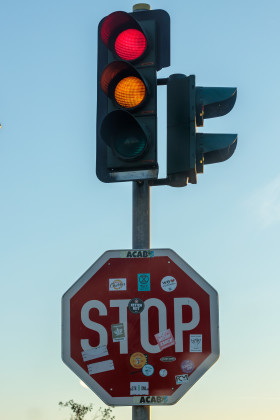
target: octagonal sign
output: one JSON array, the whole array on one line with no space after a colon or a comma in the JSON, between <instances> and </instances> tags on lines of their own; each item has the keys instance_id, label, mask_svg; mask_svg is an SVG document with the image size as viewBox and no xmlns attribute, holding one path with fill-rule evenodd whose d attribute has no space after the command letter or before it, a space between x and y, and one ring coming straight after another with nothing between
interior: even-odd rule
<instances>
[{"instance_id":1,"label":"octagonal sign","mask_svg":"<svg viewBox=\"0 0 280 420\"><path fill-rule=\"evenodd\" d=\"M219 356L218 309L218 294L209 284L171 249L155 249L153 250L115 250L105 252L78 280L62 297L62 357L67 366L92 390L108 405L167 405L176 403L205 372L212 366Z\"/></svg>"}]
</instances>

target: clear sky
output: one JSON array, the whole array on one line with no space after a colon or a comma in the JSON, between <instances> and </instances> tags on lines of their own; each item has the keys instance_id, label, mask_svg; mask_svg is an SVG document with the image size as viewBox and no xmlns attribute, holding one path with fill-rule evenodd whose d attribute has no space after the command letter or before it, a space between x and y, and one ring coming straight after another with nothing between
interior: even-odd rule
<instances>
[{"instance_id":1,"label":"clear sky","mask_svg":"<svg viewBox=\"0 0 280 420\"><path fill-rule=\"evenodd\" d=\"M132 183L102 184L95 175L95 139L97 40L97 25L103 17L116 10L132 11L133 2L123 0L106 2L63 0L55 1L12 0L1 3L0 26L1 53L0 84L0 177L1 199L0 213L1 339L1 417L6 420L65 420L68 412L58 409L58 402L74 398L77 402L104 405L90 390L82 387L78 378L62 363L60 354L61 296L104 251L111 249L128 249L131 245ZM158 73L162 78L174 73L195 74L199 86L235 86L239 88L236 105L228 115L205 123L204 132L239 133L238 146L232 158L224 163L206 167L197 184L184 188L158 187L151 190L151 247L173 249L210 283L219 292L221 358L175 406L152 408L152 420L168 420L171 416L213 420L278 420L280 416L279 355L280 344L279 323L280 278L279 273L280 193L279 153L280 149L279 121L280 65L279 53L280 33L279 25L280 3L276 0L261 1L237 0L232 2L217 0L199 2L155 0L151 3L152 9L165 9L171 16L171 66ZM159 87L159 153L160 175L165 176L165 87ZM131 418L131 408L116 408L116 420Z\"/></svg>"}]
</instances>

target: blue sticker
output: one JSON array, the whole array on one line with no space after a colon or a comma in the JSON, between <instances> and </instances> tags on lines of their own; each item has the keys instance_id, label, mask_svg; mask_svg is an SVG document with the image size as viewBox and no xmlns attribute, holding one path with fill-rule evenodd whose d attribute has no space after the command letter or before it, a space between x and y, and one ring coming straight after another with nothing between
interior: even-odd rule
<instances>
[{"instance_id":1,"label":"blue sticker","mask_svg":"<svg viewBox=\"0 0 280 420\"><path fill-rule=\"evenodd\" d=\"M142 373L146 376L151 376L154 372L154 367L152 365L148 364L144 365L142 369Z\"/></svg>"},{"instance_id":2,"label":"blue sticker","mask_svg":"<svg viewBox=\"0 0 280 420\"><path fill-rule=\"evenodd\" d=\"M148 273L142 273L137 275L138 277L138 291L150 291L150 274Z\"/></svg>"}]
</instances>

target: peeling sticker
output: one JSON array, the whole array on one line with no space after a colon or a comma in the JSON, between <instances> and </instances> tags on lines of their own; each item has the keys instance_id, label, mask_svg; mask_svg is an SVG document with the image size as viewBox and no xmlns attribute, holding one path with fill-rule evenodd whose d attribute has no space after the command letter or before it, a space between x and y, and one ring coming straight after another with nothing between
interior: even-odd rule
<instances>
[{"instance_id":1,"label":"peeling sticker","mask_svg":"<svg viewBox=\"0 0 280 420\"><path fill-rule=\"evenodd\" d=\"M147 362L147 356L140 352L134 352L130 357L130 362L131 366L135 368L135 369L139 369L143 368L143 367Z\"/></svg>"},{"instance_id":2,"label":"peeling sticker","mask_svg":"<svg viewBox=\"0 0 280 420\"><path fill-rule=\"evenodd\" d=\"M90 375L107 371L113 370L115 369L114 367L113 360L107 360L105 361L94 363L87 365L88 369L88 371Z\"/></svg>"},{"instance_id":3,"label":"peeling sticker","mask_svg":"<svg viewBox=\"0 0 280 420\"><path fill-rule=\"evenodd\" d=\"M111 325L112 335L113 342L115 342L124 341L126 338L125 334L125 330L124 323L120 323L118 324L113 324Z\"/></svg>"},{"instance_id":4,"label":"peeling sticker","mask_svg":"<svg viewBox=\"0 0 280 420\"><path fill-rule=\"evenodd\" d=\"M175 278L172 276L165 276L161 281L161 287L163 290L167 292L171 292L175 290L177 286L177 282Z\"/></svg>"},{"instance_id":5,"label":"peeling sticker","mask_svg":"<svg viewBox=\"0 0 280 420\"><path fill-rule=\"evenodd\" d=\"M190 352L202 352L202 334L190 334Z\"/></svg>"},{"instance_id":6,"label":"peeling sticker","mask_svg":"<svg viewBox=\"0 0 280 420\"><path fill-rule=\"evenodd\" d=\"M84 361L86 361L95 359L109 355L108 354L107 345L103 345L94 348L90 348L82 352L82 356Z\"/></svg>"},{"instance_id":7,"label":"peeling sticker","mask_svg":"<svg viewBox=\"0 0 280 420\"><path fill-rule=\"evenodd\" d=\"M169 347L174 345L175 343L175 342L174 338L170 329L167 329L154 335L159 346L160 350L162 350Z\"/></svg>"},{"instance_id":8,"label":"peeling sticker","mask_svg":"<svg viewBox=\"0 0 280 420\"><path fill-rule=\"evenodd\" d=\"M137 275L138 281L138 291L150 291L150 274L148 273L140 273Z\"/></svg>"},{"instance_id":9,"label":"peeling sticker","mask_svg":"<svg viewBox=\"0 0 280 420\"><path fill-rule=\"evenodd\" d=\"M188 374L184 374L182 375L177 375L175 376L176 384L178 385L188 382Z\"/></svg>"},{"instance_id":10,"label":"peeling sticker","mask_svg":"<svg viewBox=\"0 0 280 420\"><path fill-rule=\"evenodd\" d=\"M130 382L130 395L148 395L149 393L149 382Z\"/></svg>"},{"instance_id":11,"label":"peeling sticker","mask_svg":"<svg viewBox=\"0 0 280 420\"><path fill-rule=\"evenodd\" d=\"M126 285L126 278L117 278L115 279L109 279L109 291L118 291L127 290Z\"/></svg>"}]
</instances>

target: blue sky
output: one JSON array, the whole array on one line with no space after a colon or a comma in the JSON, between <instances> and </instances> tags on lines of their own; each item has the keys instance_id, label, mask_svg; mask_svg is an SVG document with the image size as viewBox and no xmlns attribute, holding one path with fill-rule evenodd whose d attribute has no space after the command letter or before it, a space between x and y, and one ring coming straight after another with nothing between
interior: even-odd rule
<instances>
[{"instance_id":1,"label":"blue sky","mask_svg":"<svg viewBox=\"0 0 280 420\"><path fill-rule=\"evenodd\" d=\"M68 412L59 410L58 402L74 398L77 402L103 404L91 391L81 386L79 380L62 362L60 356L60 297L105 250L131 248L132 183L102 184L95 176L95 144L97 25L103 17L116 10L132 11L133 1L103 2L63 0L46 2L31 0L23 2L11 0L1 5L0 28L1 52L0 80L1 84L0 117L0 180L1 196L0 219L1 337L1 412L6 420L64 420ZM205 122L204 132L239 133L237 150L228 162L206 167L197 184L185 188L157 187L151 190L151 246L155 248L172 248L218 291L220 300L221 358L176 406L152 408L152 420L163 420L184 413L190 418L203 419L280 419L279 381L279 292L280 175L279 166L280 138L278 128L280 58L279 2L226 1L174 2L153 0L152 9L165 9L171 16L171 66L161 71L158 76L165 77L173 73L195 74L198 86L238 86L236 106L227 116ZM165 177L165 87L159 89L159 153L160 175ZM131 408L117 408L115 412L117 420L131 417Z\"/></svg>"}]
</instances>

